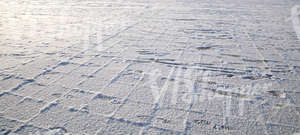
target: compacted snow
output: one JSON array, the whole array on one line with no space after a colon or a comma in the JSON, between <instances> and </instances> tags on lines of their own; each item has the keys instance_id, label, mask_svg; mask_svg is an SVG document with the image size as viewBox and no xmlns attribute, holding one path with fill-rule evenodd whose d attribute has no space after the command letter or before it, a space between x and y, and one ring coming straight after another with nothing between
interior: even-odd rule
<instances>
[{"instance_id":1,"label":"compacted snow","mask_svg":"<svg viewBox=\"0 0 300 135\"><path fill-rule=\"evenodd\" d=\"M300 31L299 27L300 3L295 0L152 0L0 0L0 134L48 135L57 134L112 134L196 134L247 134L251 135L276 134L295 134L300 133L300 49L298 38Z\"/></svg>"}]
</instances>

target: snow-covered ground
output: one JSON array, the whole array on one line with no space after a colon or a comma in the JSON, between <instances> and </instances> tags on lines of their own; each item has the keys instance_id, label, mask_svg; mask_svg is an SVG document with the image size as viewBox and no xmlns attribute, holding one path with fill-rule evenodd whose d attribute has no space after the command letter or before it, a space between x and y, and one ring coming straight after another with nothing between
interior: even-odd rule
<instances>
[{"instance_id":1,"label":"snow-covered ground","mask_svg":"<svg viewBox=\"0 0 300 135\"><path fill-rule=\"evenodd\" d=\"M300 31L299 21L300 3L294 0L133 0L0 0L0 134L48 135L57 134L112 134L216 134L279 134L296 134L300 132L300 48L298 39Z\"/></svg>"}]
</instances>

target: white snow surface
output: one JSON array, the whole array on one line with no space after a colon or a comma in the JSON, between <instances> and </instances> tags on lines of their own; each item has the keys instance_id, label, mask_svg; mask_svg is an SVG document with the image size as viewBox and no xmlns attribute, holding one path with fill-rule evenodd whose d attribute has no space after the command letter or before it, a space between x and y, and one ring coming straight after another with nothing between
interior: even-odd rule
<instances>
[{"instance_id":1,"label":"white snow surface","mask_svg":"<svg viewBox=\"0 0 300 135\"><path fill-rule=\"evenodd\" d=\"M300 64L299 27L300 2L293 0L150 0L0 0L0 134L22 135L87 134L111 135L122 134L142 135L169 134L197 135L204 134L228 134L271 135L296 134L300 132Z\"/></svg>"}]
</instances>

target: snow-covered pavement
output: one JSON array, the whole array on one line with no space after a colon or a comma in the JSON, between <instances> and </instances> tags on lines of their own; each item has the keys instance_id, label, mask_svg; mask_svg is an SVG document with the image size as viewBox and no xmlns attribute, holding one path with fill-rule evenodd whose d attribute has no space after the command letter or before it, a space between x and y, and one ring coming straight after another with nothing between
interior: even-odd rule
<instances>
[{"instance_id":1,"label":"snow-covered pavement","mask_svg":"<svg viewBox=\"0 0 300 135\"><path fill-rule=\"evenodd\" d=\"M251 135L274 134L295 134L300 132L300 48L298 39L300 34L300 1L290 0L137 0L0 0L0 134L48 135L57 134L112 134L188 134L247 134Z\"/></svg>"}]
</instances>

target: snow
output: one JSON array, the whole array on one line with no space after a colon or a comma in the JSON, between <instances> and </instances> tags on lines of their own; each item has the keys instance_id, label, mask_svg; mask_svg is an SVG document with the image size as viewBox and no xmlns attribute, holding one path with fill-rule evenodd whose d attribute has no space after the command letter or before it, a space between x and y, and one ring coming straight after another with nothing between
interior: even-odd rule
<instances>
[{"instance_id":1,"label":"snow","mask_svg":"<svg viewBox=\"0 0 300 135\"><path fill-rule=\"evenodd\" d=\"M90 0L86 1L72 0L1 0L0 6L0 134L48 135L57 134L140 134L244 134L293 134L300 133L300 83L299 12L300 2L283 0L245 0L241 1L229 0L136 0Z\"/></svg>"}]
</instances>

